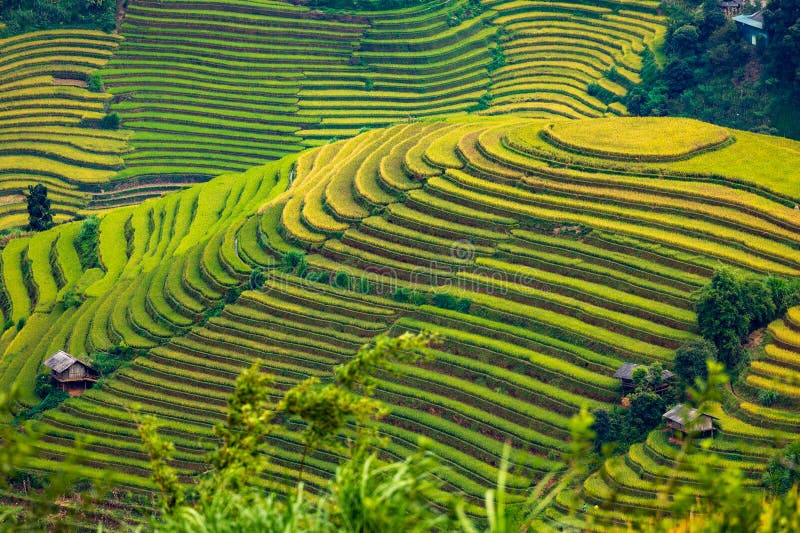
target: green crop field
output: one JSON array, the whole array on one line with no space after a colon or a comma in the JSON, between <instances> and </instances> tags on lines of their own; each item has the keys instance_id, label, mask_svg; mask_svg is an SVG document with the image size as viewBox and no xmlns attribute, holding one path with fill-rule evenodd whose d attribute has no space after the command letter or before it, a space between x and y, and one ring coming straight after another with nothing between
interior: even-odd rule
<instances>
[{"instance_id":1,"label":"green crop field","mask_svg":"<svg viewBox=\"0 0 800 533\"><path fill-rule=\"evenodd\" d=\"M636 120L607 118L578 122L510 115L396 125L337 142L132 206L113 209L100 218L98 246L100 268L82 267L73 247L82 223L73 222L30 237L12 239L2 253L3 312L10 320L28 319L21 329L13 325L2 338L1 388L19 385L25 405L37 403L32 384L45 357L59 348L90 358L98 351L123 342L145 353L102 384L42 416L37 470L59 469L65 443L78 434L89 436L87 462L99 477L113 471L119 484L133 490L152 489L128 405L170 421L169 435L179 444L180 475L196 476L238 372L260 359L281 391L311 375L324 378L378 333L431 330L443 335L432 361L406 368L402 378L380 377L377 395L392 410L379 429L389 439L384 457L401 457L415 448L417 435L426 435L447 468L441 475L447 491L463 492L477 515L484 490L497 477L497 457L506 439L513 445L510 501L519 503L544 472L562 469L569 444L568 420L583 406L606 409L619 400L618 382L611 376L622 362L671 362L675 349L694 335L693 294L720 264L745 272L800 273L800 238L792 205L800 195L798 169L774 181L767 158L729 175L707 171L709 158L722 161L743 152L799 148L783 140L721 129L678 119L651 119L652 127L669 131L687 129L686 141L598 145L593 130L641 131ZM769 327L771 342L746 378L748 394L715 407L721 431L712 447L757 478L773 450L797 434L793 408L800 400L800 314L795 310ZM679 450L656 431L558 499L548 518L559 522L579 500L602 504L601 523L617 524L621 513L654 513L663 505L655 496ZM273 434L275 450L269 473L286 489L294 483L302 449L296 434ZM309 460L308 490L319 491L335 468L335 457L321 452ZM303 277L278 267L289 250L305 250L308 269ZM777 390L787 403L768 409L754 406L758 390ZM254 268L266 269L267 280L260 289L247 288ZM439 303L445 292L470 304L457 311ZM81 297L80 306L64 308L67 292ZM219 316L204 317L204 310L227 301ZM692 473L681 474L679 482L692 483ZM700 149L687 153L686 142Z\"/></svg>"},{"instance_id":2,"label":"green crop field","mask_svg":"<svg viewBox=\"0 0 800 533\"><path fill-rule=\"evenodd\" d=\"M115 32L62 27L0 38L0 344L0 393L17 388L20 414L40 403L35 387L46 358L61 349L92 362L110 348L134 348L137 357L87 391L35 416L30 425L42 434L27 468L43 474L71 469L79 478L109 480L115 488L147 501L156 488L130 407L164 420L163 434L177 444L173 463L182 482L199 478L237 376L256 361L275 378L274 398L310 376L328 383L333 366L346 362L377 335L430 330L441 335L424 362L377 374L376 396L390 412L379 424L382 460L402 460L417 449L422 436L442 464L442 491L464 495L467 515L485 519L484 496L497 481L504 444L509 443L508 503L517 510L548 473L564 480L571 446L571 419L584 408L607 411L620 404L622 390L613 373L625 362L672 366L677 348L699 337L695 304L700 290L721 266L743 275L800 276L800 143L683 118L630 117L622 101L647 75L649 57L660 61L668 20L655 0L430 0L383 12L318 9L291 0L128 0L120 5ZM800 436L800 307L794 307L755 335L749 365L711 408L720 432L691 458L714 451L717 471L740 467L747 490L763 490L760 480L773 453ZM686 460L669 432L658 429L624 451L598 458L595 468L556 496L542 518L558 528L610 530L667 512L666 485L696 487L698 473L675 465ZM325 490L343 456L325 449L307 457L294 419L268 437L273 452L265 474L276 490L288 493L298 480L299 466L311 501ZM56 225L42 232L21 230L28 222L25 193L35 183L47 186ZM83 438L81 461L64 465L70 449ZM28 499L0 490L4 505ZM597 507L590 518L575 512L586 504Z\"/></svg>"}]
</instances>

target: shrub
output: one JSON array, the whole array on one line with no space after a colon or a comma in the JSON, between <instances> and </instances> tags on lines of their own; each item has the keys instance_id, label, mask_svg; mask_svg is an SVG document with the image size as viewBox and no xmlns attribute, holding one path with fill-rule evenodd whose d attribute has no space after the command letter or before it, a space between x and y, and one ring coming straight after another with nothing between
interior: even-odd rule
<instances>
[{"instance_id":1,"label":"shrub","mask_svg":"<svg viewBox=\"0 0 800 533\"><path fill-rule=\"evenodd\" d=\"M84 270L99 267L99 255L98 251L99 235L99 221L97 217L92 216L85 219L77 236L74 241L74 245L78 254L81 265Z\"/></svg>"},{"instance_id":2,"label":"shrub","mask_svg":"<svg viewBox=\"0 0 800 533\"><path fill-rule=\"evenodd\" d=\"M471 299L465 298L460 299L448 293L438 293L433 296L433 304L443 309L452 310L464 313L468 313L472 303Z\"/></svg>"},{"instance_id":3,"label":"shrub","mask_svg":"<svg viewBox=\"0 0 800 533\"><path fill-rule=\"evenodd\" d=\"M372 294L372 285L368 278L359 278L359 281L356 287L357 291L363 294Z\"/></svg>"},{"instance_id":4,"label":"shrub","mask_svg":"<svg viewBox=\"0 0 800 533\"><path fill-rule=\"evenodd\" d=\"M103 376L108 376L133 359L136 355L135 350L127 345L122 344L120 345L112 346L109 350L95 354L93 364L94 368Z\"/></svg>"},{"instance_id":5,"label":"shrub","mask_svg":"<svg viewBox=\"0 0 800 533\"><path fill-rule=\"evenodd\" d=\"M100 74L95 72L90 75L87 85L88 90L95 92L104 92L104 86Z\"/></svg>"},{"instance_id":6,"label":"shrub","mask_svg":"<svg viewBox=\"0 0 800 533\"><path fill-rule=\"evenodd\" d=\"M304 274L307 268L305 253L301 251L292 250L283 255L281 270L287 273L295 273L299 275Z\"/></svg>"},{"instance_id":7,"label":"shrub","mask_svg":"<svg viewBox=\"0 0 800 533\"><path fill-rule=\"evenodd\" d=\"M265 272L263 268L257 267L252 270L250 274L248 285L250 289L257 289L261 287L264 283L265 279Z\"/></svg>"},{"instance_id":8,"label":"shrub","mask_svg":"<svg viewBox=\"0 0 800 533\"><path fill-rule=\"evenodd\" d=\"M341 271L337 271L333 279L332 285L337 288L348 289L350 288L350 278L347 272Z\"/></svg>"},{"instance_id":9,"label":"shrub","mask_svg":"<svg viewBox=\"0 0 800 533\"><path fill-rule=\"evenodd\" d=\"M117 130L120 125L120 120L119 115L115 112L106 114L101 120L100 123L100 128L108 130Z\"/></svg>"},{"instance_id":10,"label":"shrub","mask_svg":"<svg viewBox=\"0 0 800 533\"><path fill-rule=\"evenodd\" d=\"M765 406L770 407L777 403L780 399L780 395L777 391L771 390L763 390L758 391L757 400L760 404Z\"/></svg>"},{"instance_id":11,"label":"shrub","mask_svg":"<svg viewBox=\"0 0 800 533\"><path fill-rule=\"evenodd\" d=\"M14 323L12 319L7 319L9 320L6 320L3 326L3 331L5 331L9 329L14 326Z\"/></svg>"},{"instance_id":12,"label":"shrub","mask_svg":"<svg viewBox=\"0 0 800 533\"><path fill-rule=\"evenodd\" d=\"M239 298L241 294L241 288L237 286L238 287L231 287L227 289L225 296L225 303L235 303Z\"/></svg>"},{"instance_id":13,"label":"shrub","mask_svg":"<svg viewBox=\"0 0 800 533\"><path fill-rule=\"evenodd\" d=\"M26 317L22 317L18 320L17 325L17 330L21 330L26 325L27 319Z\"/></svg>"},{"instance_id":14,"label":"shrub","mask_svg":"<svg viewBox=\"0 0 800 533\"><path fill-rule=\"evenodd\" d=\"M35 392L37 396L41 399L45 399L53 390L50 374L48 373L42 373L37 375L35 385Z\"/></svg>"},{"instance_id":15,"label":"shrub","mask_svg":"<svg viewBox=\"0 0 800 533\"><path fill-rule=\"evenodd\" d=\"M83 299L81 295L77 294L73 287L64 293L63 304L66 310L72 307L79 307L83 303Z\"/></svg>"},{"instance_id":16,"label":"shrub","mask_svg":"<svg viewBox=\"0 0 800 533\"><path fill-rule=\"evenodd\" d=\"M403 303L408 303L410 300L410 289L403 287L397 287L392 294L392 299L398 302Z\"/></svg>"},{"instance_id":17,"label":"shrub","mask_svg":"<svg viewBox=\"0 0 800 533\"><path fill-rule=\"evenodd\" d=\"M414 290L409 294L409 302L417 306L424 305L428 303L428 298L426 293L420 291Z\"/></svg>"},{"instance_id":18,"label":"shrub","mask_svg":"<svg viewBox=\"0 0 800 533\"><path fill-rule=\"evenodd\" d=\"M765 486L774 494L785 494L796 484L800 481L800 470L797 466L800 462L800 441L795 441L774 456L768 464L763 476L762 480Z\"/></svg>"}]
</instances>

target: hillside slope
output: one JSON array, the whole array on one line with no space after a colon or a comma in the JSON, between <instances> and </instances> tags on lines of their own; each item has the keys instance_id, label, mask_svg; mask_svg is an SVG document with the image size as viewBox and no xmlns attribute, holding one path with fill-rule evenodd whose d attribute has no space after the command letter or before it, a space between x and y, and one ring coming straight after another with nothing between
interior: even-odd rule
<instances>
[{"instance_id":1,"label":"hillside slope","mask_svg":"<svg viewBox=\"0 0 800 533\"><path fill-rule=\"evenodd\" d=\"M610 2L600 7L585 6L580 2L555 4L530 1L432 2L401 11L338 15L309 10L287 2L273 1L254 6L251 2L155 2L132 0L121 28L125 41L103 72L125 126L136 131L132 141L137 150L126 157L127 167L119 179L169 174L175 183L248 167L335 137L350 137L365 128L480 109L491 97L492 112L525 111L537 116L583 117L626 112L619 104L607 105L638 79L639 53L664 31L654 2ZM604 86L604 102L586 92L591 82Z\"/></svg>"},{"instance_id":2,"label":"hillside slope","mask_svg":"<svg viewBox=\"0 0 800 533\"><path fill-rule=\"evenodd\" d=\"M340 14L316 11L285 1L129 1L117 36L85 30L60 30L19 35L0 43L4 113L0 128L16 142L5 144L0 174L4 179L0 229L25 224L21 191L32 181L49 185L60 222L87 208L96 210L136 203L226 172L242 171L336 138L352 137L362 130L420 119L479 112L487 114L522 112L529 116L575 118L627 114L618 100L639 80L640 54L646 46L656 46L665 28L655 2L631 0L599 3L502 0L431 2L400 11ZM123 131L97 130L97 123L109 108L122 117ZM89 92L84 84L97 68L110 94Z\"/></svg>"},{"instance_id":3,"label":"hillside slope","mask_svg":"<svg viewBox=\"0 0 800 533\"><path fill-rule=\"evenodd\" d=\"M91 190L97 191L124 167L123 155L130 150L125 132L98 129L99 123L111 98L111 94L90 91L86 87L90 75L107 62L119 44L120 37L96 31L82 30L55 30L29 33L0 40L0 230L27 224L26 206L22 193L28 186L43 183L48 187L58 223L67 220L88 205Z\"/></svg>"},{"instance_id":4,"label":"hillside slope","mask_svg":"<svg viewBox=\"0 0 800 533\"><path fill-rule=\"evenodd\" d=\"M563 121L510 117L412 123L376 130L238 175L234 174L106 216L101 223L100 252L104 269L83 272L73 264L75 224L9 243L2 255L7 314L15 318L33 313L20 332L10 329L0 338L2 387L18 382L34 403L31 383L44 356L59 347L86 355L119 341L151 350L102 386L44 416L42 456L33 466L52 470L76 434L89 436L85 475L116 471L122 484L143 490L149 487L146 458L139 450L128 407L132 402L170 422L166 432L178 442L178 466L185 477L197 471L238 371L260 358L282 389L309 375L323 376L377 333L424 329L439 331L445 339L432 363L408 368L405 377L381 380L378 396L393 407L381 431L393 439L385 453L398 457L414 447L418 434L426 435L450 469L444 476L450 490L462 489L474 502L493 479L503 441L511 439L516 470L509 482L513 494L522 494L542 471L556 467L568 437L567 421L583 404L595 409L619 401L613 371L623 362L670 361L675 348L693 336L692 294L720 263L750 272L800 273L800 231L794 201L799 195L800 144L679 119ZM289 431L274 436L275 457L270 470L281 484L292 483L299 458L297 436ZM757 431L752 424L720 411L724 444ZM331 456L320 452L311 461L310 487L319 486L335 467ZM245 285L255 267L269 269L264 287L237 295L229 289ZM72 285L88 297L80 307L65 310L59 302ZM305 267L275 268L292 251L305 250ZM200 327L203 311L226 297L231 303ZM626 142L645 128L651 133L648 142ZM606 494L590 485L585 489L600 501ZM769 155L780 149L785 156L778 162ZM45 252L55 240L55 258Z\"/></svg>"}]
</instances>

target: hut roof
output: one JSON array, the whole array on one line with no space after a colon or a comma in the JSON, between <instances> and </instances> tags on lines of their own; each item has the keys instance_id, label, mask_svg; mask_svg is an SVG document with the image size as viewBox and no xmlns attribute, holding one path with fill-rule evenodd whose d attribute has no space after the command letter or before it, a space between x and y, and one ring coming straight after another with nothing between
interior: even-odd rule
<instances>
[{"instance_id":1,"label":"hut roof","mask_svg":"<svg viewBox=\"0 0 800 533\"><path fill-rule=\"evenodd\" d=\"M633 379L633 371L641 365L633 363L624 363L615 373L613 377L618 379L631 380ZM662 370L662 380L666 380L672 378L674 375L672 371L666 370Z\"/></svg>"},{"instance_id":2,"label":"hut roof","mask_svg":"<svg viewBox=\"0 0 800 533\"><path fill-rule=\"evenodd\" d=\"M763 19L763 12L759 11L750 15L740 15L732 18L734 21L738 23L753 27L757 29L763 30L764 26Z\"/></svg>"},{"instance_id":3,"label":"hut roof","mask_svg":"<svg viewBox=\"0 0 800 533\"><path fill-rule=\"evenodd\" d=\"M712 419L717 418L706 413L702 413L693 408L688 408L681 404L677 404L670 410L663 414L663 418L679 425L684 428L691 426L690 430L703 432L713 430L713 423Z\"/></svg>"},{"instance_id":4,"label":"hut roof","mask_svg":"<svg viewBox=\"0 0 800 533\"><path fill-rule=\"evenodd\" d=\"M78 359L66 352L59 350L43 363L55 372L59 373L63 372L77 362L78 362L91 369L90 365Z\"/></svg>"}]
</instances>

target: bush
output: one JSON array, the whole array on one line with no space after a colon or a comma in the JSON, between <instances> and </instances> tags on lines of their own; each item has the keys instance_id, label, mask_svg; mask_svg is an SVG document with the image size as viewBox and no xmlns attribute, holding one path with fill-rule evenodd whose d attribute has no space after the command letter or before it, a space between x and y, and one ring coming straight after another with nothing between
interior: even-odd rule
<instances>
[{"instance_id":1,"label":"bush","mask_svg":"<svg viewBox=\"0 0 800 533\"><path fill-rule=\"evenodd\" d=\"M350 289L350 278L347 272L342 271L338 271L335 275L333 279L332 286L343 289Z\"/></svg>"},{"instance_id":2,"label":"bush","mask_svg":"<svg viewBox=\"0 0 800 533\"><path fill-rule=\"evenodd\" d=\"M104 86L100 74L95 72L90 75L87 85L88 90L95 92L104 92Z\"/></svg>"},{"instance_id":3,"label":"bush","mask_svg":"<svg viewBox=\"0 0 800 533\"><path fill-rule=\"evenodd\" d=\"M63 304L66 310L72 307L79 307L83 303L83 299L81 295L77 294L73 287L64 293Z\"/></svg>"},{"instance_id":4,"label":"bush","mask_svg":"<svg viewBox=\"0 0 800 533\"><path fill-rule=\"evenodd\" d=\"M252 270L250 275L248 284L249 288L254 290L260 288L264 284L265 278L265 272L263 268L257 267Z\"/></svg>"},{"instance_id":5,"label":"bush","mask_svg":"<svg viewBox=\"0 0 800 533\"><path fill-rule=\"evenodd\" d=\"M126 345L122 344L116 346L112 346L109 350L95 354L93 358L93 367L99 372L101 376L108 376L133 359L137 355L134 349Z\"/></svg>"},{"instance_id":6,"label":"bush","mask_svg":"<svg viewBox=\"0 0 800 533\"><path fill-rule=\"evenodd\" d=\"M18 320L17 325L17 329L18 331L22 329L26 325L27 319L26 317L22 317Z\"/></svg>"},{"instance_id":7,"label":"bush","mask_svg":"<svg viewBox=\"0 0 800 533\"><path fill-rule=\"evenodd\" d=\"M780 395L777 391L771 390L760 390L757 395L757 400L762 406L770 407L776 404L780 399Z\"/></svg>"},{"instance_id":8,"label":"bush","mask_svg":"<svg viewBox=\"0 0 800 533\"><path fill-rule=\"evenodd\" d=\"M457 298L451 294L447 293L438 293L433 296L433 304L443 309L452 310L464 313L468 313L469 310L472 304L471 300L467 298Z\"/></svg>"},{"instance_id":9,"label":"bush","mask_svg":"<svg viewBox=\"0 0 800 533\"><path fill-rule=\"evenodd\" d=\"M43 373L37 375L35 383L35 393L40 399L44 399L54 390L51 378L49 373Z\"/></svg>"},{"instance_id":10,"label":"bush","mask_svg":"<svg viewBox=\"0 0 800 533\"><path fill-rule=\"evenodd\" d=\"M69 28L92 28L110 32L116 28L116 3L112 0L62 0L55 2L44 0L18 0L10 2L0 2L0 20L6 21L6 34L11 35L37 30Z\"/></svg>"},{"instance_id":11,"label":"bush","mask_svg":"<svg viewBox=\"0 0 800 533\"><path fill-rule=\"evenodd\" d=\"M9 329L14 326L14 323L12 319L7 319L9 320L6 320L3 326L3 331L5 331Z\"/></svg>"},{"instance_id":12,"label":"bush","mask_svg":"<svg viewBox=\"0 0 800 533\"><path fill-rule=\"evenodd\" d=\"M784 494L796 484L800 481L800 470L797 466L800 462L800 441L795 441L774 456L768 464L763 476L762 480L765 486L774 494Z\"/></svg>"},{"instance_id":13,"label":"bush","mask_svg":"<svg viewBox=\"0 0 800 533\"><path fill-rule=\"evenodd\" d=\"M81 265L84 270L91 268L98 268L100 263L98 250L99 238L99 221L97 217L92 216L85 219L77 236L74 241L74 245L78 254Z\"/></svg>"},{"instance_id":14,"label":"bush","mask_svg":"<svg viewBox=\"0 0 800 533\"><path fill-rule=\"evenodd\" d=\"M424 305L428 303L428 298L426 293L416 290L412 290L409 296L409 302L416 306Z\"/></svg>"},{"instance_id":15,"label":"bush","mask_svg":"<svg viewBox=\"0 0 800 533\"><path fill-rule=\"evenodd\" d=\"M372 294L372 285L368 278L359 278L359 282L355 289L362 294Z\"/></svg>"},{"instance_id":16,"label":"bush","mask_svg":"<svg viewBox=\"0 0 800 533\"><path fill-rule=\"evenodd\" d=\"M106 114L101 120L100 123L100 128L108 130L117 130L120 125L120 120L119 115L115 112Z\"/></svg>"},{"instance_id":17,"label":"bush","mask_svg":"<svg viewBox=\"0 0 800 533\"><path fill-rule=\"evenodd\" d=\"M403 287L397 287L392 294L392 299L398 302L403 303L408 303L410 300L410 289Z\"/></svg>"},{"instance_id":18,"label":"bush","mask_svg":"<svg viewBox=\"0 0 800 533\"><path fill-rule=\"evenodd\" d=\"M305 252L293 250L288 252L283 256L281 270L287 273L295 273L301 276L301 270L304 275L307 267Z\"/></svg>"}]
</instances>

